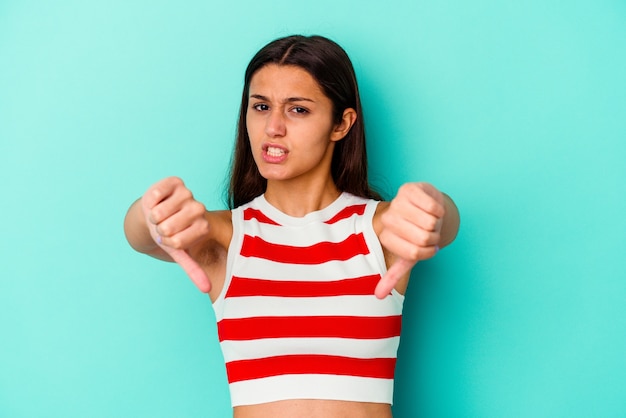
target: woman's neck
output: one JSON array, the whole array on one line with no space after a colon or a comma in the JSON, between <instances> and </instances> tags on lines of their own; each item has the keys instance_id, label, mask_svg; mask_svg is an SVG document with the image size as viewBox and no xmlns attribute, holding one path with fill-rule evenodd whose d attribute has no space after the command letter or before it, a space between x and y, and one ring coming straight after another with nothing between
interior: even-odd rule
<instances>
[{"instance_id":1,"label":"woman's neck","mask_svg":"<svg viewBox=\"0 0 626 418\"><path fill-rule=\"evenodd\" d=\"M309 213L323 209L335 201L341 193L337 188L331 178L327 181L304 185L298 182L268 181L267 187L265 193L265 199L273 206L289 216L296 217L303 217Z\"/></svg>"}]
</instances>

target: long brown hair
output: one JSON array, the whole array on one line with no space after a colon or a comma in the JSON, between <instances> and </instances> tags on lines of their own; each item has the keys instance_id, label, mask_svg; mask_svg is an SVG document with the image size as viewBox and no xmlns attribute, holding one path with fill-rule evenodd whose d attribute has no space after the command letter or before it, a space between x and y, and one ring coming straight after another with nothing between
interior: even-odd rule
<instances>
[{"instance_id":1,"label":"long brown hair","mask_svg":"<svg viewBox=\"0 0 626 418\"><path fill-rule=\"evenodd\" d=\"M265 65L272 64L296 66L305 70L316 80L325 94L333 103L333 118L335 123L340 123L345 108L353 108L357 114L357 119L346 137L336 143L331 166L331 175L338 189L359 196L381 200L380 196L371 187L368 180L365 136L363 116L356 77L352 64L347 54L337 43L321 36L309 36L293 35L272 41L256 53L246 69L240 109L236 141L231 170L228 203L231 209L246 203L265 192L267 181L260 174L253 158L246 125L246 114L248 107L250 82L254 74Z\"/></svg>"}]
</instances>

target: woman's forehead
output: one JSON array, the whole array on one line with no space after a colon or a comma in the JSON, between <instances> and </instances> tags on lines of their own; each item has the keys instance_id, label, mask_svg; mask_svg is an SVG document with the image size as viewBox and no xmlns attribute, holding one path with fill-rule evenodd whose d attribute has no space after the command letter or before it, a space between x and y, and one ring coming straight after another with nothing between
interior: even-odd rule
<instances>
[{"instance_id":1,"label":"woman's forehead","mask_svg":"<svg viewBox=\"0 0 626 418\"><path fill-rule=\"evenodd\" d=\"M319 84L310 73L298 66L288 65L268 64L257 71L251 78L249 92L249 97L261 95L270 98L275 98L286 99L292 97L299 97L313 99L320 96L325 96Z\"/></svg>"}]
</instances>

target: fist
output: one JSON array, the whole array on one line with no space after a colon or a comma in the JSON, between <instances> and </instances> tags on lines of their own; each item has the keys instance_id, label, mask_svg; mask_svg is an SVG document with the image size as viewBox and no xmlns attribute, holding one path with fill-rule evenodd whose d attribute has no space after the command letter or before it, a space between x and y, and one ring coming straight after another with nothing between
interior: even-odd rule
<instances>
[{"instance_id":1,"label":"fist","mask_svg":"<svg viewBox=\"0 0 626 418\"><path fill-rule=\"evenodd\" d=\"M395 286L412 268L416 262L433 257L437 253L441 235L442 220L445 214L444 196L433 186L426 183L410 183L402 186L381 218L383 228L379 236L380 242L385 248L396 256L396 260L379 283L375 291L377 298L384 298Z\"/></svg>"},{"instance_id":2,"label":"fist","mask_svg":"<svg viewBox=\"0 0 626 418\"><path fill-rule=\"evenodd\" d=\"M382 245L397 256L406 260L415 262L435 256L439 244L442 221L445 214L444 197L435 187L427 183L410 183L402 186L381 219L383 227L380 237Z\"/></svg>"},{"instance_id":3,"label":"fist","mask_svg":"<svg viewBox=\"0 0 626 418\"><path fill-rule=\"evenodd\" d=\"M205 272L198 264L186 251L205 237L209 231L209 224L205 217L206 210L204 205L194 199L192 193L179 178L171 177L160 181L149 188L142 198L142 207L148 229L152 238L175 262L179 264L198 288L204 293L208 293L211 288L211 283Z\"/></svg>"},{"instance_id":4,"label":"fist","mask_svg":"<svg viewBox=\"0 0 626 418\"><path fill-rule=\"evenodd\" d=\"M194 199L192 192L185 186L182 180L176 177L169 177L158 182L149 188L141 199L147 224L153 238L159 245L176 249L188 249L205 237L209 230L208 222L205 218L205 206Z\"/></svg>"}]
</instances>

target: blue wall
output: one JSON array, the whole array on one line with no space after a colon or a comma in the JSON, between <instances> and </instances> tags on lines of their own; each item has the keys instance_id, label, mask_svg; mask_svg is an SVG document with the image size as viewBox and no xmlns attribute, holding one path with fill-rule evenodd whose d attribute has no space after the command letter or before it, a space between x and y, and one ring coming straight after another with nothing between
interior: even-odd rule
<instances>
[{"instance_id":1,"label":"blue wall","mask_svg":"<svg viewBox=\"0 0 626 418\"><path fill-rule=\"evenodd\" d=\"M324 34L342 43L352 57L360 79L367 120L373 182L391 194L404 181L429 180L453 196L462 212L462 230L455 244L415 269L407 297L394 409L395 417L626 417L626 3L620 0L482 2L402 0L390 3L325 0L310 2L110 1L92 2L65 0L46 2L4 0L0 5L0 258L0 417L219 417L231 414L211 306L174 265L160 263L130 251L121 229L126 207L154 181L168 175L180 175L208 207L220 209L244 68L252 54L270 39L291 33Z\"/></svg>"}]
</instances>

